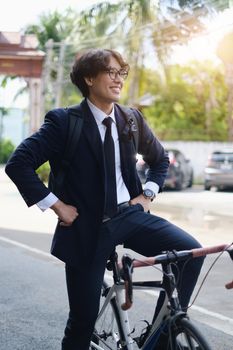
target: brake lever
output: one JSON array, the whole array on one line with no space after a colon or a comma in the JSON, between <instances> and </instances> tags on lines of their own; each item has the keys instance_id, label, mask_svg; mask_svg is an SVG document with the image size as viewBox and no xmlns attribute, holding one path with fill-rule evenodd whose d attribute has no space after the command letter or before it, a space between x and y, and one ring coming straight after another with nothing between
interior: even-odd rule
<instances>
[{"instance_id":1,"label":"brake lever","mask_svg":"<svg viewBox=\"0 0 233 350\"><path fill-rule=\"evenodd\" d=\"M225 287L227 289L233 289L233 279L232 281L226 284ZM227 253L228 252L230 256L232 261L233 261L233 249L227 249Z\"/></svg>"},{"instance_id":2,"label":"brake lever","mask_svg":"<svg viewBox=\"0 0 233 350\"><path fill-rule=\"evenodd\" d=\"M132 306L133 302L133 288L132 283L133 263L133 259L129 255L125 254L122 258L122 263L121 276L125 283L125 301L121 306L122 310L127 310Z\"/></svg>"},{"instance_id":3,"label":"brake lever","mask_svg":"<svg viewBox=\"0 0 233 350\"><path fill-rule=\"evenodd\" d=\"M233 279L232 281L226 284L225 287L227 289L233 289Z\"/></svg>"},{"instance_id":4,"label":"brake lever","mask_svg":"<svg viewBox=\"0 0 233 350\"><path fill-rule=\"evenodd\" d=\"M228 252L232 261L233 261L233 248L229 249L229 247L226 251ZM232 245L231 244L231 246L232 246Z\"/></svg>"}]
</instances>

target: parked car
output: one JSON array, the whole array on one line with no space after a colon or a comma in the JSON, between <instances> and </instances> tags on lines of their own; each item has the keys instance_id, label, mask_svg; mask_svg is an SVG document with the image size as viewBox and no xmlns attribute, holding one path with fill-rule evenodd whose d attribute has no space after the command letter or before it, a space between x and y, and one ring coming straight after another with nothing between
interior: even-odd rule
<instances>
[{"instance_id":1,"label":"parked car","mask_svg":"<svg viewBox=\"0 0 233 350\"><path fill-rule=\"evenodd\" d=\"M215 188L222 189L228 187L233 187L233 149L224 149L226 150L215 151L210 154L208 158L207 164L204 171L204 186L205 190L210 190L212 186L217 187Z\"/></svg>"},{"instance_id":2,"label":"parked car","mask_svg":"<svg viewBox=\"0 0 233 350\"><path fill-rule=\"evenodd\" d=\"M168 154L169 156L170 164L164 186L166 188L170 188L178 190L181 190L188 187L192 187L193 181L193 169L189 159L187 159L181 151L174 149L167 149ZM147 171L148 171L148 167L140 155L138 155L137 164L137 170L142 183L145 183Z\"/></svg>"}]
</instances>

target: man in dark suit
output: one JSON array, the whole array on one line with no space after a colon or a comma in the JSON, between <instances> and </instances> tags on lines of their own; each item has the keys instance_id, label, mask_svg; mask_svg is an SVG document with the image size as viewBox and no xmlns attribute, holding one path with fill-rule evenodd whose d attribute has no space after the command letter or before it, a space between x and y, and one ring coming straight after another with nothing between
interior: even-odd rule
<instances>
[{"instance_id":1,"label":"man in dark suit","mask_svg":"<svg viewBox=\"0 0 233 350\"><path fill-rule=\"evenodd\" d=\"M43 210L50 208L55 212L59 219L53 239L51 253L66 263L66 276L70 310L62 346L62 350L88 350L99 306L99 299L106 261L115 246L121 244L147 256L155 255L164 250L178 250L199 247L199 243L184 231L165 220L149 213L150 205L162 188L169 164L169 159L161 144L153 134L139 111L134 110L139 130L138 153L142 154L149 167L146 184L143 190L136 171L136 152L133 137L126 119L121 110L115 103L119 100L124 81L128 76L129 67L120 54L112 50L90 50L75 61L71 74L71 80L79 89L85 98L80 106L84 120L80 138L72 164L66 176L62 193L59 198L41 182L34 170L49 159L52 173L56 177L67 140L68 124L67 109L55 109L47 113L45 121L40 130L22 142L13 154L6 167L6 171L18 188L28 206L36 204ZM202 258L189 263L184 271L180 291L181 305L186 308L200 271L202 263Z\"/></svg>"}]
</instances>

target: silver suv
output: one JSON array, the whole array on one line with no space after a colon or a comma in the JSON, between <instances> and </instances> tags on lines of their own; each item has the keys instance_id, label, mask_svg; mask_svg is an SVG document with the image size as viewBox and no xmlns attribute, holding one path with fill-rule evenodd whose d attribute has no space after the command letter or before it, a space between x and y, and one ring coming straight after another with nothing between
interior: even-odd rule
<instances>
[{"instance_id":1,"label":"silver suv","mask_svg":"<svg viewBox=\"0 0 233 350\"><path fill-rule=\"evenodd\" d=\"M204 186L205 190L209 190L213 186L218 189L222 189L226 187L233 187L233 149L228 149L220 151L215 151L210 154L206 168L205 167Z\"/></svg>"}]
</instances>

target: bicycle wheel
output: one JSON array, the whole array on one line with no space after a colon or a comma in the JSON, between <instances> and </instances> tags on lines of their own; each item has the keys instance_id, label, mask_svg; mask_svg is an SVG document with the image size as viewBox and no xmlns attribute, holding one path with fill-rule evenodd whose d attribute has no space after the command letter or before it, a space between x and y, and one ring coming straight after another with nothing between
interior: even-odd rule
<instances>
[{"instance_id":1,"label":"bicycle wheel","mask_svg":"<svg viewBox=\"0 0 233 350\"><path fill-rule=\"evenodd\" d=\"M176 350L211 350L211 348L205 339L200 332L192 322L185 318L181 318L181 319L176 320L174 325L172 327L172 335L173 349ZM172 348L169 345L168 349Z\"/></svg>"},{"instance_id":2,"label":"bicycle wheel","mask_svg":"<svg viewBox=\"0 0 233 350\"><path fill-rule=\"evenodd\" d=\"M107 305L102 314L97 320L95 326L95 330L92 338L92 342L99 345L102 349L107 350L111 349L112 350L117 350L119 349L124 350L128 350L128 347L124 345L125 339L120 320L120 316L117 303L114 296ZM107 283L103 282L100 305L100 310L106 298L108 289ZM91 349L97 349L93 346L91 346Z\"/></svg>"}]
</instances>

